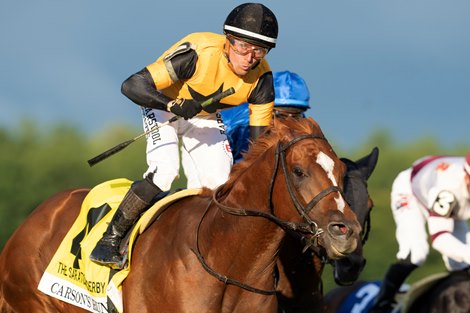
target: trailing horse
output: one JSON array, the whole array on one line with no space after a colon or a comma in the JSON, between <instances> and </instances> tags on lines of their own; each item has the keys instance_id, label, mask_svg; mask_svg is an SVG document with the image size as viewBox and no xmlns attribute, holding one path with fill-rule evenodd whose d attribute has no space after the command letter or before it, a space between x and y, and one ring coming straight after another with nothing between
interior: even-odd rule
<instances>
[{"instance_id":1,"label":"trailing horse","mask_svg":"<svg viewBox=\"0 0 470 313\"><path fill-rule=\"evenodd\" d=\"M275 268L281 246L288 232L303 237L305 246L324 250L326 257L333 260L343 258L356 250L361 241L361 227L343 195L342 188L346 167L337 156L314 119L280 121L254 143L243 161L233 167L228 181L214 191L206 189L203 194L184 198L169 205L164 211L137 239L132 251L132 269L122 285L124 312L246 312L255 309L260 312L277 312ZM0 257L0 312L83 312L83 309L44 294L37 289L41 277L59 245L79 214L81 205L90 189L77 189L62 192L47 200L34 210L8 241Z\"/></svg>"}]
</instances>

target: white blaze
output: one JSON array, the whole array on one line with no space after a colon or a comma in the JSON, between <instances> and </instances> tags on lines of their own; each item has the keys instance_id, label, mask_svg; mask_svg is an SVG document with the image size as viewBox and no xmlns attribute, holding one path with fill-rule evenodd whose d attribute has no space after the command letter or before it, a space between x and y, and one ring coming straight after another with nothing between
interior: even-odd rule
<instances>
[{"instance_id":1,"label":"white blaze","mask_svg":"<svg viewBox=\"0 0 470 313\"><path fill-rule=\"evenodd\" d=\"M334 162L329 156L322 152L320 152L317 157L316 162L324 169L327 174L328 177L332 182L334 186L338 186L338 184L333 174L334 166ZM339 210L344 213L344 211L345 203L343 198L339 196L339 197L335 198L335 200L337 204Z\"/></svg>"}]
</instances>

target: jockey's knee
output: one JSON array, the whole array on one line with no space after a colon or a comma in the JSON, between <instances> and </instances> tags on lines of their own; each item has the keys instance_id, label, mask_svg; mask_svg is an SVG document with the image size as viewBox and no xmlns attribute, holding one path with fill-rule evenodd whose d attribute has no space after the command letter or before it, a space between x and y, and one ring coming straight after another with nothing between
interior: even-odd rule
<instances>
[{"instance_id":1,"label":"jockey's knee","mask_svg":"<svg viewBox=\"0 0 470 313\"><path fill-rule=\"evenodd\" d=\"M429 245L425 242L421 242L419 243L417 242L412 244L408 244L405 246L401 246L397 255L397 259L403 262L408 262L417 266L423 265L426 260L429 253Z\"/></svg>"},{"instance_id":2,"label":"jockey's knee","mask_svg":"<svg viewBox=\"0 0 470 313\"><path fill-rule=\"evenodd\" d=\"M149 173L143 180L135 181L131 186L131 188L136 195L141 199L147 203L151 203L151 202L156 196L162 192L162 191L158 186L154 184L153 179L153 173Z\"/></svg>"},{"instance_id":3,"label":"jockey's knee","mask_svg":"<svg viewBox=\"0 0 470 313\"><path fill-rule=\"evenodd\" d=\"M179 169L174 169L168 168L164 169L162 168L157 169L159 170L153 171L149 169L144 175L144 179L148 181L151 181L154 185L159 187L162 191L166 191L170 190L172 184L175 179L179 177Z\"/></svg>"},{"instance_id":4,"label":"jockey's knee","mask_svg":"<svg viewBox=\"0 0 470 313\"><path fill-rule=\"evenodd\" d=\"M419 267L423 265L427 259L428 253L427 249L420 249L416 250L412 250L408 255L406 258L398 258L398 263L405 265L413 265L417 267Z\"/></svg>"},{"instance_id":5,"label":"jockey's knee","mask_svg":"<svg viewBox=\"0 0 470 313\"><path fill-rule=\"evenodd\" d=\"M409 257L409 262L418 266L420 266L424 264L426 260L429 253L429 249L428 245L424 245L426 246L421 246L417 248L411 250Z\"/></svg>"}]
</instances>

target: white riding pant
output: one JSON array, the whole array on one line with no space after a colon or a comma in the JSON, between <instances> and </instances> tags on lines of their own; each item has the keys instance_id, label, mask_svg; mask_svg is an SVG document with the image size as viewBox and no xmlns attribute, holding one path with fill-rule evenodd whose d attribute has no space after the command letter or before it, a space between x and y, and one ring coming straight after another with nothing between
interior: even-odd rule
<instances>
[{"instance_id":1,"label":"white riding pant","mask_svg":"<svg viewBox=\"0 0 470 313\"><path fill-rule=\"evenodd\" d=\"M411 168L400 173L393 182L391 194L391 207L396 226L396 237L399 247L396 257L402 260L406 259L410 256L410 261L414 264L420 266L425 262L429 252L428 236L426 230L426 213L424 209L412 193L410 177L411 175Z\"/></svg>"},{"instance_id":2,"label":"white riding pant","mask_svg":"<svg viewBox=\"0 0 470 313\"><path fill-rule=\"evenodd\" d=\"M213 189L227 181L233 162L232 155L220 114L216 113L206 116L196 116L187 120L181 118L174 122L159 128L147 136L146 156L148 168L144 174L144 178L150 173L154 173L153 181L161 190L166 191L170 189L173 182L179 176L180 164L180 147L181 149L181 162L187 181L187 188L194 188L207 187ZM175 114L155 109L142 108L144 132L158 125L167 121Z\"/></svg>"}]
</instances>

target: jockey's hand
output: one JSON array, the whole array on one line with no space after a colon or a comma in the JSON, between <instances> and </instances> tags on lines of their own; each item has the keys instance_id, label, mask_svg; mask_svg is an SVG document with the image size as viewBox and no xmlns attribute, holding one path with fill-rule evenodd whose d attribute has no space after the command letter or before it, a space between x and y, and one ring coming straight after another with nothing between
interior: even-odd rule
<instances>
[{"instance_id":1,"label":"jockey's hand","mask_svg":"<svg viewBox=\"0 0 470 313\"><path fill-rule=\"evenodd\" d=\"M179 98L169 102L167 106L167 110L175 114L175 115L183 117L186 120L191 118L198 114L203 108L200 102L194 100L188 99Z\"/></svg>"}]
</instances>

